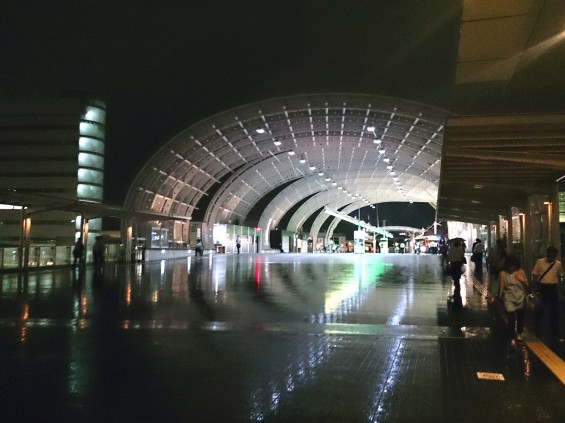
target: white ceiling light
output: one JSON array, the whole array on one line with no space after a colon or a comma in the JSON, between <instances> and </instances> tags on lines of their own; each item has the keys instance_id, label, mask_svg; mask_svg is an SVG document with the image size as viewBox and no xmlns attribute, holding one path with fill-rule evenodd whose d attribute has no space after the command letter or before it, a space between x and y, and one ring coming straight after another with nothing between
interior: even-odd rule
<instances>
[{"instance_id":1,"label":"white ceiling light","mask_svg":"<svg viewBox=\"0 0 565 423\"><path fill-rule=\"evenodd\" d=\"M379 144L381 144L382 141L380 139L376 139L375 138L374 143Z\"/></svg>"},{"instance_id":2,"label":"white ceiling light","mask_svg":"<svg viewBox=\"0 0 565 423\"><path fill-rule=\"evenodd\" d=\"M274 143L276 146L280 146L281 144L281 142L276 140L275 139Z\"/></svg>"},{"instance_id":3,"label":"white ceiling light","mask_svg":"<svg viewBox=\"0 0 565 423\"><path fill-rule=\"evenodd\" d=\"M381 149L383 148L379 149L378 151L380 154L384 154L385 153L385 149Z\"/></svg>"},{"instance_id":4,"label":"white ceiling light","mask_svg":"<svg viewBox=\"0 0 565 423\"><path fill-rule=\"evenodd\" d=\"M367 129L369 132L373 132L375 131L375 127L373 126L368 126Z\"/></svg>"},{"instance_id":5,"label":"white ceiling light","mask_svg":"<svg viewBox=\"0 0 565 423\"><path fill-rule=\"evenodd\" d=\"M390 161L390 159L389 158L385 158L382 160L386 163L389 163Z\"/></svg>"},{"instance_id":6,"label":"white ceiling light","mask_svg":"<svg viewBox=\"0 0 565 423\"><path fill-rule=\"evenodd\" d=\"M264 134L266 132L265 129L261 128L257 128L256 131L256 132L260 134Z\"/></svg>"},{"instance_id":7,"label":"white ceiling light","mask_svg":"<svg viewBox=\"0 0 565 423\"><path fill-rule=\"evenodd\" d=\"M295 152L291 150L291 151L288 152L288 155L292 155L290 156L295 155Z\"/></svg>"},{"instance_id":8,"label":"white ceiling light","mask_svg":"<svg viewBox=\"0 0 565 423\"><path fill-rule=\"evenodd\" d=\"M318 172L318 176L322 176L325 174L322 172Z\"/></svg>"}]
</instances>

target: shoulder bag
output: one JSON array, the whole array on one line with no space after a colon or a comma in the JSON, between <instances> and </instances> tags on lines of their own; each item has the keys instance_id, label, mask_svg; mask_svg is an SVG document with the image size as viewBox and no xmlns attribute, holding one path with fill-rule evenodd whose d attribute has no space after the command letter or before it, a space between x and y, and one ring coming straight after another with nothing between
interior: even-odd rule
<instances>
[{"instance_id":1,"label":"shoulder bag","mask_svg":"<svg viewBox=\"0 0 565 423\"><path fill-rule=\"evenodd\" d=\"M539 310L542 306L542 302L540 297L538 293L532 290L526 297L525 303L525 307L528 312L535 312ZM539 278L537 281L538 285L543 278L551 269L554 266L555 262L552 262Z\"/></svg>"}]
</instances>

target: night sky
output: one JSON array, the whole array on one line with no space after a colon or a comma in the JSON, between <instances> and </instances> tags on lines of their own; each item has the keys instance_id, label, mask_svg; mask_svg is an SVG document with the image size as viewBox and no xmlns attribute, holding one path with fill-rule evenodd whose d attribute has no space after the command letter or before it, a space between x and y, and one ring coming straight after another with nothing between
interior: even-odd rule
<instances>
[{"instance_id":1,"label":"night sky","mask_svg":"<svg viewBox=\"0 0 565 423\"><path fill-rule=\"evenodd\" d=\"M461 108L462 102L453 84L457 55L461 2L452 0L290 1L112 1L41 1L3 0L0 15L0 95L7 97L59 96L77 92L91 93L107 102L105 202L122 204L130 183L145 161L178 132L205 118L234 107L275 97L318 92L351 92L391 96L420 102L449 110ZM479 104L486 98L466 97L464 105Z\"/></svg>"}]
</instances>

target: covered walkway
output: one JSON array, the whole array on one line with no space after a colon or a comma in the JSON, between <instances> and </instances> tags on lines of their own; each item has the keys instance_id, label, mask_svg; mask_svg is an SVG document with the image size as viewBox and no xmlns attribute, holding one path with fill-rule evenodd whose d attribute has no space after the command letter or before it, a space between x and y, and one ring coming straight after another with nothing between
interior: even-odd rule
<instances>
[{"instance_id":1,"label":"covered walkway","mask_svg":"<svg viewBox=\"0 0 565 423\"><path fill-rule=\"evenodd\" d=\"M484 297L474 288L468 271L463 291L464 310L455 313L446 306L452 283L442 273L437 255L371 255L243 254L221 255L139 264L109 264L102 275L95 275L89 267L82 276L68 268L0 276L0 381L2 418L8 421L193 421L205 422L300 421L319 422L494 421L503 422L560 421L565 414L564 385L525 344L511 352L493 333ZM564 345L555 345L554 350L564 358Z\"/></svg>"}]
</instances>

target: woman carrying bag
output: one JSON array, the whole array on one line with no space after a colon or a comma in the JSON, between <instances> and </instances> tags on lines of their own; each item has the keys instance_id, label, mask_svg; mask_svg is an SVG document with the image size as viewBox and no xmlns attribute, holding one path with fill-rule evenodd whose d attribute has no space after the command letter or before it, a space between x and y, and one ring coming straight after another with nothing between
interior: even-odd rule
<instances>
[{"instance_id":1,"label":"woman carrying bag","mask_svg":"<svg viewBox=\"0 0 565 423\"><path fill-rule=\"evenodd\" d=\"M563 271L561 262L557 260L558 254L557 248L551 246L547 248L546 257L538 260L537 261L532 272L534 284L540 295L543 305L536 313L536 317L535 321L536 329L539 334L544 313L549 313L549 317L551 332L554 340L558 341L562 339L559 326L560 321L559 312L559 282L563 276Z\"/></svg>"},{"instance_id":2,"label":"woman carrying bag","mask_svg":"<svg viewBox=\"0 0 565 423\"><path fill-rule=\"evenodd\" d=\"M524 305L526 297L526 289L528 286L527 276L521 267L520 259L514 255L510 255L506 257L504 268L500 273L499 280L499 294L507 314L508 319L507 332L511 347L516 347L516 341L521 341L524 327L524 313L525 315Z\"/></svg>"}]
</instances>

